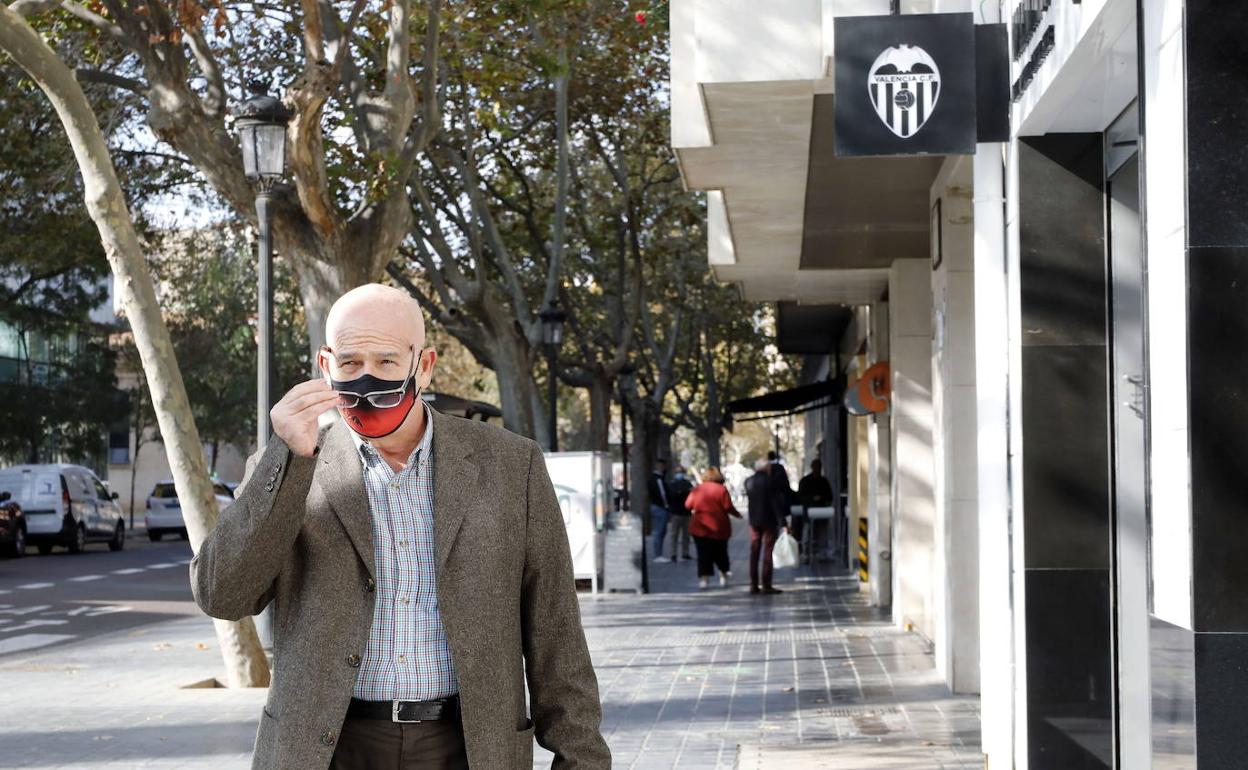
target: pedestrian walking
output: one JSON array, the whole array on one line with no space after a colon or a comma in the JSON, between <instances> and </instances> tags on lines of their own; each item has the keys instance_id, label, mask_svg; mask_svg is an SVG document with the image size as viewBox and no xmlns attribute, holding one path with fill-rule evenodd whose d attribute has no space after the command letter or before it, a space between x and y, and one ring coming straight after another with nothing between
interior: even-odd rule
<instances>
[{"instance_id":1,"label":"pedestrian walking","mask_svg":"<svg viewBox=\"0 0 1248 770\"><path fill-rule=\"evenodd\" d=\"M655 463L648 485L651 520L651 531L653 554L653 562L660 563L671 561L663 556L664 547L671 507L669 490L666 478L667 468L667 461L660 458Z\"/></svg>"},{"instance_id":2,"label":"pedestrian walking","mask_svg":"<svg viewBox=\"0 0 1248 770\"><path fill-rule=\"evenodd\" d=\"M673 479L668 486L670 501L670 512L669 527L671 534L671 559L674 563L677 559L690 560L690 512L684 503L694 486L687 475L684 467L677 465L673 472Z\"/></svg>"},{"instance_id":3,"label":"pedestrian walking","mask_svg":"<svg viewBox=\"0 0 1248 770\"><path fill-rule=\"evenodd\" d=\"M726 586L731 578L728 544L732 531L730 516L742 518L732 503L730 495L724 484L724 478L718 468L711 466L703 473L701 483L688 494L685 504L691 515L689 527L697 552L697 575L700 590L707 588L714 570L718 567L720 586Z\"/></svg>"},{"instance_id":4,"label":"pedestrian walking","mask_svg":"<svg viewBox=\"0 0 1248 770\"><path fill-rule=\"evenodd\" d=\"M611 755L600 733L601 703L581 621L564 521L538 445L498 427L434 412L419 395L432 379L437 352L427 346L422 311L406 293L373 283L347 292L331 308L318 361L323 377L295 385L271 411L274 436L249 460L247 477L190 564L194 600L208 615L230 621L256 614L273 601L276 667L255 743L252 770L413 770L532 767L533 735L566 766L609 770ZM318 417L336 407L342 418L318 431Z\"/></svg>"},{"instance_id":5,"label":"pedestrian walking","mask_svg":"<svg viewBox=\"0 0 1248 770\"><path fill-rule=\"evenodd\" d=\"M797 494L804 513L811 507L824 507L832 504L832 489L829 481L822 473L822 461L817 458L810 462L811 472L802 478L799 482ZM792 527L794 536L800 544L803 538L804 527L807 522L807 516L792 521ZM811 542L817 541L818 529L812 525Z\"/></svg>"},{"instance_id":6,"label":"pedestrian walking","mask_svg":"<svg viewBox=\"0 0 1248 770\"><path fill-rule=\"evenodd\" d=\"M786 525L788 509L786 492L779 487L779 477L773 470L773 465L767 460L759 460L755 466L755 473L746 482L749 521L751 534L750 563L751 593L776 594L783 592L773 586L773 568L772 553L779 528Z\"/></svg>"}]
</instances>

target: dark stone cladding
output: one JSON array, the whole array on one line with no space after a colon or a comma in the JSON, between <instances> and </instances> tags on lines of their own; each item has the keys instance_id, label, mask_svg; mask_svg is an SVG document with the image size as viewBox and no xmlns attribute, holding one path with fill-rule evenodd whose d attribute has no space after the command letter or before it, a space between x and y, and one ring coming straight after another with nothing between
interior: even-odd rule
<instances>
[{"instance_id":1,"label":"dark stone cladding","mask_svg":"<svg viewBox=\"0 0 1248 770\"><path fill-rule=\"evenodd\" d=\"M1189 426L1191 473L1193 635L1195 744L1199 768L1244 767L1248 749L1248 619L1248 507L1248 215L1248 142L1244 141L1248 102L1235 96L1248 85L1248 64L1243 42L1248 35L1248 3L1219 0L1186 0L1184 12L1186 111Z\"/></svg>"},{"instance_id":2,"label":"dark stone cladding","mask_svg":"<svg viewBox=\"0 0 1248 770\"><path fill-rule=\"evenodd\" d=\"M1023 493L1025 557L1028 751L1032 768L1095 769L1113 767L1113 641L1111 473L1107 313L1108 309L1103 135L1099 134L1057 134L1019 141L1019 216L1022 347Z\"/></svg>"}]
</instances>

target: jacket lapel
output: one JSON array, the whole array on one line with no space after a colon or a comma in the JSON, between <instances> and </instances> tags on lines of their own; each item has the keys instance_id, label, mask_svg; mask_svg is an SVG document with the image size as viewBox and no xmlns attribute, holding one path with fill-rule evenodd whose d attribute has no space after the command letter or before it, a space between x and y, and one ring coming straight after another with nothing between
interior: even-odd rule
<instances>
[{"instance_id":1,"label":"jacket lapel","mask_svg":"<svg viewBox=\"0 0 1248 770\"><path fill-rule=\"evenodd\" d=\"M347 427L341 420L337 420L327 433L319 456L323 465L319 481L331 506L343 525L357 553L366 566L371 577L376 577L375 554L372 538L372 528L367 491L364 485L361 460Z\"/></svg>"},{"instance_id":2,"label":"jacket lapel","mask_svg":"<svg viewBox=\"0 0 1248 770\"><path fill-rule=\"evenodd\" d=\"M438 572L442 572L458 534L478 476L478 468L470 458L472 447L465 438L461 418L449 417L431 409L433 415L434 505L435 534Z\"/></svg>"}]
</instances>

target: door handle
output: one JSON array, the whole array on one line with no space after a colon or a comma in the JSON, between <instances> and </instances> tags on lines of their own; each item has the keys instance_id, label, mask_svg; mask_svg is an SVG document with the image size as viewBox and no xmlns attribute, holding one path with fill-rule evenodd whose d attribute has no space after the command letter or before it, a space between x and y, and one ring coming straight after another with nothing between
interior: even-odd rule
<instances>
[{"instance_id":1,"label":"door handle","mask_svg":"<svg viewBox=\"0 0 1248 770\"><path fill-rule=\"evenodd\" d=\"M1146 381L1143 375L1124 375L1124 380L1135 388L1134 392L1129 400L1123 402L1123 405L1130 409L1134 414L1142 420L1145 419L1145 397L1148 386Z\"/></svg>"}]
</instances>

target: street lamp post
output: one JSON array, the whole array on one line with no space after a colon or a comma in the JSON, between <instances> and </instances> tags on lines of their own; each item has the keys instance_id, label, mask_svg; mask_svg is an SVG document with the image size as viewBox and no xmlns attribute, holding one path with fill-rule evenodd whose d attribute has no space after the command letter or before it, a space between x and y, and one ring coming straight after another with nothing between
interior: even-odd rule
<instances>
[{"instance_id":1,"label":"street lamp post","mask_svg":"<svg viewBox=\"0 0 1248 770\"><path fill-rule=\"evenodd\" d=\"M269 416L272 400L272 384L274 364L273 343L273 264L271 234L272 189L284 177L286 128L292 114L278 99L266 93L267 89L261 81L252 81L249 86L253 96L240 105L235 114L243 157L245 174L257 191L256 202L259 238L257 343L258 347L257 384L257 448L265 448L270 431Z\"/></svg>"},{"instance_id":2,"label":"street lamp post","mask_svg":"<svg viewBox=\"0 0 1248 770\"><path fill-rule=\"evenodd\" d=\"M549 435L549 452L557 452L557 361L558 349L563 340L563 328L568 315L552 300L539 314L543 344L547 351L548 365Z\"/></svg>"}]
</instances>

